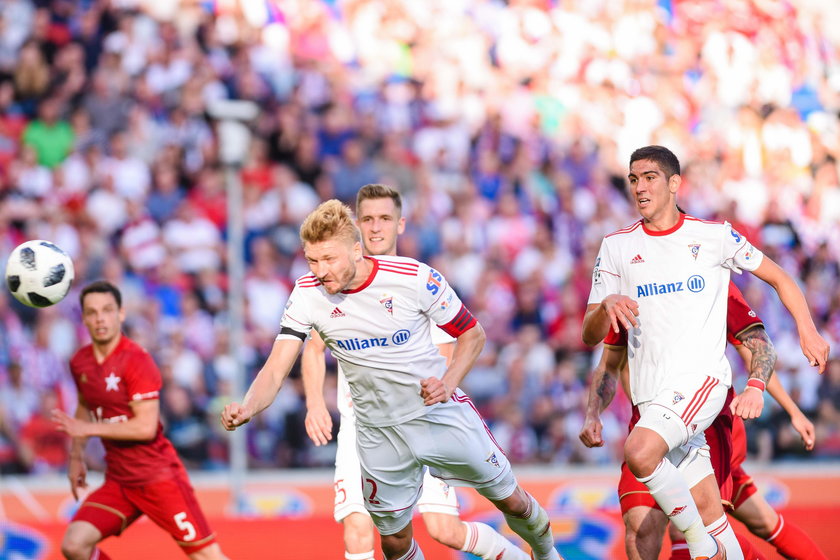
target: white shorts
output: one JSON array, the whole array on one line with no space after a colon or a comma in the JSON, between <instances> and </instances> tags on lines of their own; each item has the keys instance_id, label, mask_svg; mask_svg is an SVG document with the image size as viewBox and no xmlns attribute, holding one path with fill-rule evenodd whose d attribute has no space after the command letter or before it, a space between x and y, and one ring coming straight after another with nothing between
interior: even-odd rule
<instances>
[{"instance_id":1,"label":"white shorts","mask_svg":"<svg viewBox=\"0 0 840 560\"><path fill-rule=\"evenodd\" d=\"M464 394L458 390L450 401L430 407L425 415L396 426L380 427L358 426L357 442L364 485L365 505L380 533L384 535L393 534L405 527L410 521L414 505L418 503L426 465L434 476L453 486L471 486L490 500L501 500L510 496L516 488L517 483L506 457L495 441L475 408Z\"/></svg>"},{"instance_id":2,"label":"white shorts","mask_svg":"<svg viewBox=\"0 0 840 560\"><path fill-rule=\"evenodd\" d=\"M638 405L640 416L635 428L644 427L657 432L666 442L669 448L669 458L676 466L693 449L698 449L706 446L704 431L709 427L722 409L729 387L716 378L705 376L698 376L694 378L682 378L663 390L653 399Z\"/></svg>"},{"instance_id":3,"label":"white shorts","mask_svg":"<svg viewBox=\"0 0 840 560\"><path fill-rule=\"evenodd\" d=\"M334 480L335 497L334 518L338 523L352 513L369 514L364 506L361 470L356 445L356 427L353 417L342 416L337 438L337 447ZM440 513L459 516L459 506L455 491L449 484L433 476L425 469L422 492L417 503L417 508L420 513Z\"/></svg>"}]
</instances>

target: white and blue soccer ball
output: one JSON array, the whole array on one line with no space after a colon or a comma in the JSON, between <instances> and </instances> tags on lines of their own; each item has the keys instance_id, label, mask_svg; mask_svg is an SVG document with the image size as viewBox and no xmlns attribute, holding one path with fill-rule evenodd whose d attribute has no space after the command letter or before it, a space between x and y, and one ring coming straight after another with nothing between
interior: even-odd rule
<instances>
[{"instance_id":1,"label":"white and blue soccer ball","mask_svg":"<svg viewBox=\"0 0 840 560\"><path fill-rule=\"evenodd\" d=\"M8 259L5 272L6 285L13 296L19 301L27 306L39 308L48 307L61 301L68 293L74 279L74 268L72 260L66 252L53 243L43 240L31 240L21 244L14 249Z\"/></svg>"}]
</instances>

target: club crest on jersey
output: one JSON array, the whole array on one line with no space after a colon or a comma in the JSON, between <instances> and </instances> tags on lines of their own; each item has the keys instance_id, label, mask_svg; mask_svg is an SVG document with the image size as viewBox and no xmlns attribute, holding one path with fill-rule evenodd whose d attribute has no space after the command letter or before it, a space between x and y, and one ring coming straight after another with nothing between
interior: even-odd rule
<instances>
[{"instance_id":1,"label":"club crest on jersey","mask_svg":"<svg viewBox=\"0 0 840 560\"><path fill-rule=\"evenodd\" d=\"M489 456L485 461L497 468L501 468L495 452L494 452L489 455Z\"/></svg>"},{"instance_id":2,"label":"club crest on jersey","mask_svg":"<svg viewBox=\"0 0 840 560\"><path fill-rule=\"evenodd\" d=\"M383 295L379 301L383 306L389 315L393 316L393 296Z\"/></svg>"},{"instance_id":3,"label":"club crest on jersey","mask_svg":"<svg viewBox=\"0 0 840 560\"><path fill-rule=\"evenodd\" d=\"M330 318L338 318L343 317L346 315L337 307L330 313Z\"/></svg>"},{"instance_id":4,"label":"club crest on jersey","mask_svg":"<svg viewBox=\"0 0 840 560\"><path fill-rule=\"evenodd\" d=\"M596 258L595 264L593 270L593 284L600 284L601 280L600 267L601 258L600 256Z\"/></svg>"},{"instance_id":5,"label":"club crest on jersey","mask_svg":"<svg viewBox=\"0 0 840 560\"><path fill-rule=\"evenodd\" d=\"M434 269L430 269L429 275L427 281L426 288L432 295L436 295L439 291L441 287L441 283L443 278L441 274Z\"/></svg>"},{"instance_id":6,"label":"club crest on jersey","mask_svg":"<svg viewBox=\"0 0 840 560\"><path fill-rule=\"evenodd\" d=\"M691 254L695 261L696 261L699 254L700 246L700 244L689 244L688 247L690 248Z\"/></svg>"},{"instance_id":7,"label":"club crest on jersey","mask_svg":"<svg viewBox=\"0 0 840 560\"><path fill-rule=\"evenodd\" d=\"M686 398L680 392L674 391L673 404L675 405Z\"/></svg>"}]
</instances>

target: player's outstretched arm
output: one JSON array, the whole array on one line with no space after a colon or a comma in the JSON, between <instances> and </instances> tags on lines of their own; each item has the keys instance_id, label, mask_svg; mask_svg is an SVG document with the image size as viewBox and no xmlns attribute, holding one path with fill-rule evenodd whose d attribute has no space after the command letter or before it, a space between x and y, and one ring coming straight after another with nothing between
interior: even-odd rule
<instances>
[{"instance_id":1,"label":"player's outstretched arm","mask_svg":"<svg viewBox=\"0 0 840 560\"><path fill-rule=\"evenodd\" d=\"M790 416L792 425L801 437L807 451L813 450L815 443L815 426L805 415L799 408L784 388L777 376L772 376L768 383L767 390L770 394Z\"/></svg>"},{"instance_id":2,"label":"player's outstretched arm","mask_svg":"<svg viewBox=\"0 0 840 560\"><path fill-rule=\"evenodd\" d=\"M796 323L800 339L800 345L805 356L811 365L818 367L819 372L823 373L827 362L830 349L829 345L817 330L810 313L807 302L801 290L792 277L768 257L764 256L760 265L753 273L759 278L771 285L777 292L780 299L792 315Z\"/></svg>"},{"instance_id":3,"label":"player's outstretched arm","mask_svg":"<svg viewBox=\"0 0 840 560\"><path fill-rule=\"evenodd\" d=\"M757 325L737 335L738 340L742 343L737 348L749 370L750 374L745 389L732 400L730 407L732 413L744 419L758 418L762 413L764 401L763 394L772 376L777 358L775 349L763 325Z\"/></svg>"},{"instance_id":4,"label":"player's outstretched arm","mask_svg":"<svg viewBox=\"0 0 840 560\"><path fill-rule=\"evenodd\" d=\"M132 401L130 404L133 416L122 421L93 422L86 419L87 412L80 414L78 408L75 417L71 417L59 409L53 409L52 418L56 424L58 430L65 432L73 438L85 440L89 437L99 437L105 439L124 441L149 441L155 438L158 429L160 413L159 399L148 399L150 400Z\"/></svg>"},{"instance_id":5,"label":"player's outstretched arm","mask_svg":"<svg viewBox=\"0 0 840 560\"><path fill-rule=\"evenodd\" d=\"M602 434L603 425L600 419L600 415L612 401L615 395L620 373L627 359L626 347L605 346L599 362L594 369L589 391L589 395L584 423L578 438L588 447L600 447L604 445Z\"/></svg>"},{"instance_id":6,"label":"player's outstretched arm","mask_svg":"<svg viewBox=\"0 0 840 560\"><path fill-rule=\"evenodd\" d=\"M588 304L583 322L582 333L583 342L590 346L595 346L605 338L611 327L616 334L622 326L627 329L638 326L636 318L639 313L639 307L637 302L627 296L615 294L610 294L599 303Z\"/></svg>"},{"instance_id":7,"label":"player's outstretched arm","mask_svg":"<svg viewBox=\"0 0 840 560\"><path fill-rule=\"evenodd\" d=\"M476 322L474 326L460 334L457 338L451 361L446 371L441 379L431 377L421 380L421 395L426 406L442 402L447 402L475 362L484 346L486 339L486 334L480 323Z\"/></svg>"},{"instance_id":8,"label":"player's outstretched arm","mask_svg":"<svg viewBox=\"0 0 840 560\"><path fill-rule=\"evenodd\" d=\"M305 419L305 426L307 434L316 446L325 445L332 439L332 420L326 405L323 389L326 372L326 365L325 356L326 346L318 333L312 330L308 341L304 345L301 358L301 374L303 383L307 412Z\"/></svg>"},{"instance_id":9,"label":"player's outstretched arm","mask_svg":"<svg viewBox=\"0 0 840 560\"><path fill-rule=\"evenodd\" d=\"M295 361L303 343L299 338L284 338L275 341L270 354L262 368L252 383L241 404L236 402L226 405L221 415L221 423L226 430L231 431L248 422L256 414L268 407L274 400Z\"/></svg>"},{"instance_id":10,"label":"player's outstretched arm","mask_svg":"<svg viewBox=\"0 0 840 560\"><path fill-rule=\"evenodd\" d=\"M68 470L67 474L71 487L71 492L75 500L79 500L79 490L88 488L86 479L87 469L84 455L84 451L87 441L87 437L73 437L71 440L71 445L68 463ZM83 421L90 417L89 411L80 394L78 405L75 414L76 419Z\"/></svg>"}]
</instances>

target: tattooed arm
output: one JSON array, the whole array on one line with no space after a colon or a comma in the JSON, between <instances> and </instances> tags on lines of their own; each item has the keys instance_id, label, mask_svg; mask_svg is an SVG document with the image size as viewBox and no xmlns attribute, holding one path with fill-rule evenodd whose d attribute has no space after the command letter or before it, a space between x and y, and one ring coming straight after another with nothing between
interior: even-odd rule
<instances>
[{"instance_id":1,"label":"tattooed arm","mask_svg":"<svg viewBox=\"0 0 840 560\"><path fill-rule=\"evenodd\" d=\"M758 325L736 335L744 348L750 352L750 357L748 364L750 373L747 385L743 392L735 397L731 404L732 413L745 419L756 418L760 416L763 409L763 394L773 372L776 360L776 351L766 331L763 326Z\"/></svg>"},{"instance_id":2,"label":"tattooed arm","mask_svg":"<svg viewBox=\"0 0 840 560\"><path fill-rule=\"evenodd\" d=\"M588 447L601 447L604 443L602 436L602 425L599 414L608 406L615 396L617 383L627 360L626 347L605 346L600 360L593 372L584 424L578 438Z\"/></svg>"}]
</instances>

